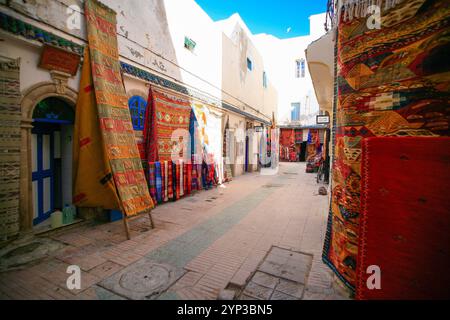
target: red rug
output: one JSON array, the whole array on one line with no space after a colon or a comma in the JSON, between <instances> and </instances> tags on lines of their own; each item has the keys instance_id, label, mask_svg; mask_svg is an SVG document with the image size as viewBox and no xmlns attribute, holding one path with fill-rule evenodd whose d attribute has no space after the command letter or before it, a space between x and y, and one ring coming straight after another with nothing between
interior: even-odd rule
<instances>
[{"instance_id":1,"label":"red rug","mask_svg":"<svg viewBox=\"0 0 450 320\"><path fill-rule=\"evenodd\" d=\"M155 88L150 87L149 92L149 96L145 118L144 131L146 159L150 162L163 161L175 161L178 157L183 158L187 156L187 146L189 134L189 130L191 107L190 101L178 94L162 92Z\"/></svg>"},{"instance_id":2,"label":"red rug","mask_svg":"<svg viewBox=\"0 0 450 320\"><path fill-rule=\"evenodd\" d=\"M379 137L365 139L362 144L363 154L361 193L362 206L360 221L359 253L357 260L357 272L356 299L441 299L450 297L450 198L447 193L450 188L449 166L450 158L450 138L438 137ZM381 272L381 290L367 288L367 268L372 265L380 266Z\"/></svg>"}]
</instances>

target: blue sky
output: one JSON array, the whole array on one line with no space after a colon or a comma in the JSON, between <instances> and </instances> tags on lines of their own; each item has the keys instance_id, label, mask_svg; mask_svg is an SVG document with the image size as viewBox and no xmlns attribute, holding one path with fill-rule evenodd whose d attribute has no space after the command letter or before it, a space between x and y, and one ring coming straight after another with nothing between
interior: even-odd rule
<instances>
[{"instance_id":1,"label":"blue sky","mask_svg":"<svg viewBox=\"0 0 450 320\"><path fill-rule=\"evenodd\" d=\"M221 20L227 18L235 12L239 13L253 34L264 33L272 34L280 38L285 38L305 35L309 34L309 21L308 17L313 14L321 13L325 12L327 0L195 0L214 21ZM290 32L286 31L290 28Z\"/></svg>"}]
</instances>

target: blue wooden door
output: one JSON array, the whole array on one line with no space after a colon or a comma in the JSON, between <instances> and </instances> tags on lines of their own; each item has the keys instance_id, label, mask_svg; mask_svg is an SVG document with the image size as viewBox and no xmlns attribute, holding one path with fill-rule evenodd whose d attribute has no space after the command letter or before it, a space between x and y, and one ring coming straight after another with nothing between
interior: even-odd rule
<instances>
[{"instance_id":1,"label":"blue wooden door","mask_svg":"<svg viewBox=\"0 0 450 320\"><path fill-rule=\"evenodd\" d=\"M54 210L54 201L53 197L54 193L54 147L55 142L54 136L54 132L58 130L57 126L49 124L36 124L32 130L32 181L33 209L34 213L33 224L35 225L47 219Z\"/></svg>"}]
</instances>

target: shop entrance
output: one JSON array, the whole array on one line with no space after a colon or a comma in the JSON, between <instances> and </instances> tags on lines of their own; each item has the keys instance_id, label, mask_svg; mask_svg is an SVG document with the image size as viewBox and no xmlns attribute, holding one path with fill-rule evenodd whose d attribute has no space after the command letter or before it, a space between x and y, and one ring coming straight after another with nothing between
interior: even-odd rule
<instances>
[{"instance_id":1,"label":"shop entrance","mask_svg":"<svg viewBox=\"0 0 450 320\"><path fill-rule=\"evenodd\" d=\"M33 225L37 225L49 218L52 212L56 210L62 210L64 206L72 204L72 143L74 116L74 109L65 101L59 98L53 97L49 97L39 102L36 106L33 112L33 128L31 132L32 195L33 207Z\"/></svg>"}]
</instances>

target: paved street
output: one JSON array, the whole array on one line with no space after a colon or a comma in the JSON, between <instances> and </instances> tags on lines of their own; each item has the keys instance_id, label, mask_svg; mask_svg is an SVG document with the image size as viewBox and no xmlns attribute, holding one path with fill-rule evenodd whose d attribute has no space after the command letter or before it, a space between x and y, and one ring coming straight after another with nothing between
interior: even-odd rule
<instances>
[{"instance_id":1,"label":"paved street","mask_svg":"<svg viewBox=\"0 0 450 320\"><path fill-rule=\"evenodd\" d=\"M246 174L221 187L208 191L202 191L179 201L158 206L153 212L156 228L148 231L148 217L131 222L132 240L126 240L122 222L87 224L49 236L54 249L46 254L44 258L21 269L0 273L0 299L146 299L216 299L220 291L228 286L245 286L273 246L312 255L310 266L303 293L297 296L303 299L344 299L343 291L334 284L331 272L320 260L326 226L328 197L319 195L315 175L305 173L305 163L281 163L279 173L275 175ZM68 265L78 265L81 269L81 289L68 290L66 286ZM135 270L145 269L145 265L151 265L148 275L143 276ZM147 291L151 287L160 289L149 296Z\"/></svg>"}]
</instances>

